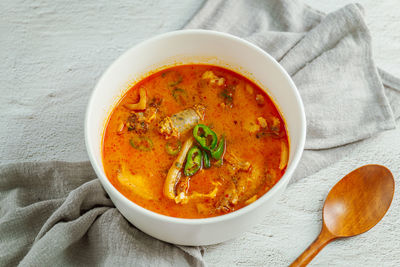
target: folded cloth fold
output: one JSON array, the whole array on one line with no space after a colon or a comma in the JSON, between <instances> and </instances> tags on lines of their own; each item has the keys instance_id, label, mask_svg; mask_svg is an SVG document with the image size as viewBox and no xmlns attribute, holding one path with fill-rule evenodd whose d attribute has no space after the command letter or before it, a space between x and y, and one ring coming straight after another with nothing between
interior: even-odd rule
<instances>
[{"instance_id":1,"label":"folded cloth fold","mask_svg":"<svg viewBox=\"0 0 400 267\"><path fill-rule=\"evenodd\" d=\"M200 28L227 32L246 39L262 48L279 61L292 77L303 99L308 123L307 130L306 150L296 173L294 181L317 171L351 152L357 141L395 127L394 117L400 118L400 81L383 71L377 69L372 58L370 34L364 22L361 6L352 4L326 16L296 1L272 0L235 1L211 0L206 2L199 12L191 19L186 28ZM66 265L146 265L179 266L186 265L203 266L203 248L193 248L171 245L149 237L128 223L113 206L96 177L89 163L46 162L13 164L0 167L0 262L5 265L43 266Z\"/></svg>"}]
</instances>

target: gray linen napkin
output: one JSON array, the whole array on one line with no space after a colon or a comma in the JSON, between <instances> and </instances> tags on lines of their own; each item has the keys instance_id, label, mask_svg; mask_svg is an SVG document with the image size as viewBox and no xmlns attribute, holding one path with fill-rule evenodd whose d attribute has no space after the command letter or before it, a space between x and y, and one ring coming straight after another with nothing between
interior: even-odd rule
<instances>
[{"instance_id":1,"label":"gray linen napkin","mask_svg":"<svg viewBox=\"0 0 400 267\"><path fill-rule=\"evenodd\" d=\"M0 167L0 266L9 266L18 265L25 266L80 266L84 265L93 266L101 265L114 266L203 266L202 250L198 248L176 246L157 240L138 230L122 217L104 191L89 162L81 163L50 162L40 163L9 164Z\"/></svg>"},{"instance_id":2,"label":"gray linen napkin","mask_svg":"<svg viewBox=\"0 0 400 267\"><path fill-rule=\"evenodd\" d=\"M295 178L299 179L320 169L338 159L357 145L356 141L369 137L381 131L395 127L394 117L385 93L389 96L394 109L396 118L400 117L400 83L398 79L382 71L377 71L372 59L369 32L364 23L360 5L350 5L326 16L296 1L228 1L215 0L207 2L186 28L202 28L228 32L246 39L263 48L278 60L293 78L303 98L308 122L308 134L305 152ZM202 248L177 247L154 239L142 233L127 222L112 205L88 163L71 163L52 162L33 164L29 163L0 166L0 263L7 265L42 266L91 264L96 265L203 265ZM384 92L381 79L387 86Z\"/></svg>"},{"instance_id":3,"label":"gray linen napkin","mask_svg":"<svg viewBox=\"0 0 400 267\"><path fill-rule=\"evenodd\" d=\"M385 94L382 82L372 58L370 33L364 21L362 7L357 4L351 4L327 15L321 13L297 1L272 0L266 1L253 0L249 1L243 0L232 1L214 0L207 2L185 28L197 28L215 30L230 33L248 40L262 48L274 57L286 70L291 76L299 90L305 107L307 122L307 135L304 156L291 182L313 173L337 160L351 150L352 145L346 145L369 137L383 130L393 129L395 125L393 113ZM392 88L400 88L399 83L394 82ZM393 98L399 99L398 93L392 93Z\"/></svg>"}]
</instances>

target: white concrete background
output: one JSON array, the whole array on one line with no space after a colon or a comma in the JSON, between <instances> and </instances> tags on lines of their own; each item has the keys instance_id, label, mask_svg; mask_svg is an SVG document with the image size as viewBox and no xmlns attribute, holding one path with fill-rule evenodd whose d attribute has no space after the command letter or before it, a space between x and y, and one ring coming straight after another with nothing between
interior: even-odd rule
<instances>
[{"instance_id":1,"label":"white concrete background","mask_svg":"<svg viewBox=\"0 0 400 267\"><path fill-rule=\"evenodd\" d=\"M135 44L157 34L181 28L201 5L203 1L191 0L182 1L166 0L131 1L117 0L113 1L9 0L1 0L0 6L0 163L48 160L82 161L88 159L84 144L83 123L86 104L90 93L101 74L111 62L123 52ZM258 265L277 266L287 265L310 243L320 230L322 203L331 186L349 171L366 163L379 163L387 165L395 175L397 184L400 184L400 129L383 133L362 143L344 159L324 170L290 186L276 207L265 220L251 231L232 241L206 248L205 259L212 266L254 266ZM388 214L381 223L364 235L332 243L319 254L312 264L318 266L400 266L400 214L399 209L400 193L396 192L394 201ZM400 0L359 0L366 10L366 21L373 36L373 50L378 66L400 77ZM345 0L304 0L311 6L325 12L329 12L353 1Z\"/></svg>"}]
</instances>

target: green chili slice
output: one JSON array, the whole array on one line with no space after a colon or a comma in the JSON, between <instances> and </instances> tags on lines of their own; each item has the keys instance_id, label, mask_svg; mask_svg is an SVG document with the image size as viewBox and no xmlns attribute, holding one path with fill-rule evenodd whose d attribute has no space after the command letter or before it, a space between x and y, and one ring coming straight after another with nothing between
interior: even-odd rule
<instances>
[{"instance_id":1,"label":"green chili slice","mask_svg":"<svg viewBox=\"0 0 400 267\"><path fill-rule=\"evenodd\" d=\"M184 174L187 176L191 176L195 174L202 166L202 153L199 147L195 146L189 150L186 160L186 163L184 169Z\"/></svg>"},{"instance_id":2,"label":"green chili slice","mask_svg":"<svg viewBox=\"0 0 400 267\"><path fill-rule=\"evenodd\" d=\"M181 76L179 76L177 81L173 82L171 82L170 81L169 86L173 87L181 83L183 79L183 77Z\"/></svg>"},{"instance_id":3,"label":"green chili slice","mask_svg":"<svg viewBox=\"0 0 400 267\"><path fill-rule=\"evenodd\" d=\"M129 140L131 146L136 149L142 151L148 151L152 150L153 146L153 141L152 143L151 139L145 136L135 136L135 137Z\"/></svg>"},{"instance_id":4,"label":"green chili slice","mask_svg":"<svg viewBox=\"0 0 400 267\"><path fill-rule=\"evenodd\" d=\"M210 157L208 153L209 152L203 151L203 164L205 169L207 169L211 167Z\"/></svg>"},{"instance_id":5,"label":"green chili slice","mask_svg":"<svg viewBox=\"0 0 400 267\"><path fill-rule=\"evenodd\" d=\"M180 151L182 146L182 142L179 140L178 139L176 144L174 144L171 142L167 142L165 146L165 149L168 154L173 156L178 154Z\"/></svg>"},{"instance_id":6,"label":"green chili slice","mask_svg":"<svg viewBox=\"0 0 400 267\"><path fill-rule=\"evenodd\" d=\"M211 150L211 154L212 158L216 159L217 160L221 159L224 153L226 144L225 139L226 138L222 135L220 138L220 140L218 146L213 150Z\"/></svg>"},{"instance_id":7,"label":"green chili slice","mask_svg":"<svg viewBox=\"0 0 400 267\"><path fill-rule=\"evenodd\" d=\"M174 97L175 101L180 101L181 99L182 98L187 96L187 92L183 89L179 88L174 88L172 91L172 96Z\"/></svg>"},{"instance_id":8,"label":"green chili slice","mask_svg":"<svg viewBox=\"0 0 400 267\"><path fill-rule=\"evenodd\" d=\"M193 135L196 140L201 146L202 148L206 150L211 151L216 147L218 139L217 136L214 131L212 131L208 126L201 124L199 124L194 127L193 131Z\"/></svg>"}]
</instances>

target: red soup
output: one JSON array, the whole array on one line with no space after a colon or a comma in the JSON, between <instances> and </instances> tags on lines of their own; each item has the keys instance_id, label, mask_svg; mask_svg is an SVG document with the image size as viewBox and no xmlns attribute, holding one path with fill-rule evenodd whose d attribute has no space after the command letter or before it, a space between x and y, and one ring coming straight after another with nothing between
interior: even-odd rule
<instances>
[{"instance_id":1,"label":"red soup","mask_svg":"<svg viewBox=\"0 0 400 267\"><path fill-rule=\"evenodd\" d=\"M255 201L269 190L284 174L288 160L289 145L285 124L277 108L267 94L255 84L246 78L232 71L220 67L205 65L184 65L170 68L154 74L144 79L132 87L121 100L110 115L103 139L103 162L106 175L115 188L133 202L149 210L169 216L183 218L203 218L221 215L237 210Z\"/></svg>"}]
</instances>

